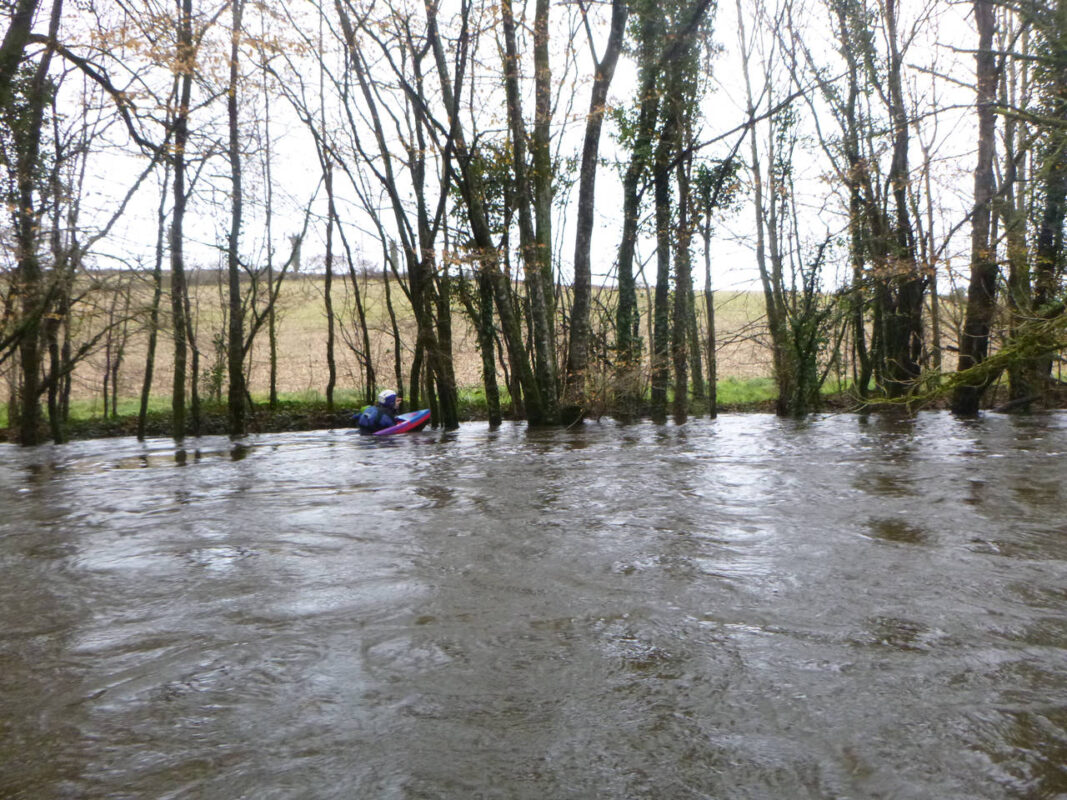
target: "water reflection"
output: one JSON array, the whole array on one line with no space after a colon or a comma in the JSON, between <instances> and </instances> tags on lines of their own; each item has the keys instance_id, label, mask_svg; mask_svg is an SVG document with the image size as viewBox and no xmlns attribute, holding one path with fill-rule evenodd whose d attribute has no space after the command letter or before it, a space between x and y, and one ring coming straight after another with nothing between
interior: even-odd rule
<instances>
[{"instance_id":1,"label":"water reflection","mask_svg":"<svg viewBox=\"0 0 1067 800\"><path fill-rule=\"evenodd\" d=\"M931 413L914 418L819 416L803 423L731 414L676 426L604 422L566 431L478 426L383 441L335 432L173 442L119 440L0 452L0 796L173 796L746 798L931 797L1024 798L1061 795L1067 730L1063 686L1067 685L1067 542L1060 517L1067 425L1062 414L1021 420L993 415L970 423Z\"/></svg>"}]
</instances>

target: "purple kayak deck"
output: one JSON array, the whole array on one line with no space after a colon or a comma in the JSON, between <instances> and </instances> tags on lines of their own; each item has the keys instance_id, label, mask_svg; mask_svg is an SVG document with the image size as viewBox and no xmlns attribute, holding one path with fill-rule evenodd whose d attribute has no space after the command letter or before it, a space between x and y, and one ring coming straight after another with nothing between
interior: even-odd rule
<instances>
[{"instance_id":1,"label":"purple kayak deck","mask_svg":"<svg viewBox=\"0 0 1067 800\"><path fill-rule=\"evenodd\" d=\"M430 409L423 409L398 415L396 424L388 428L374 432L374 435L379 436L413 432L420 430L428 424L430 420Z\"/></svg>"}]
</instances>

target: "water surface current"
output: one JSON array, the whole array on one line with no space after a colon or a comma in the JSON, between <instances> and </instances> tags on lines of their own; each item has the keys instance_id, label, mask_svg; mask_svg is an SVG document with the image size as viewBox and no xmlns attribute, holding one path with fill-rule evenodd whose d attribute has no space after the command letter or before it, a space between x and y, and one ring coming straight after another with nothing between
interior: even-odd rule
<instances>
[{"instance_id":1,"label":"water surface current","mask_svg":"<svg viewBox=\"0 0 1067 800\"><path fill-rule=\"evenodd\" d=\"M564 431L478 425L379 440L339 431L188 440L110 440L26 449L0 444L0 798L723 798L934 798L1067 798L1067 414L963 421L932 412L909 419L841 415L797 422L744 414L674 426L604 422Z\"/></svg>"}]
</instances>

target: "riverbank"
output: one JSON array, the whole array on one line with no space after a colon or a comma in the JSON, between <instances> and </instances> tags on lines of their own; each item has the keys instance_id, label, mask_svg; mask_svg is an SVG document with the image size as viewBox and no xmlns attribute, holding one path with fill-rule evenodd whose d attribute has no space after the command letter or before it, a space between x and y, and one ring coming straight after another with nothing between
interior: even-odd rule
<instances>
[{"instance_id":1,"label":"riverbank","mask_svg":"<svg viewBox=\"0 0 1067 800\"><path fill-rule=\"evenodd\" d=\"M351 417L362 407L361 395L348 391L337 394L332 410L323 397L314 392L282 397L273 409L266 401L256 403L249 417L249 433L274 433L351 427ZM119 402L118 413L105 415L96 407L83 404L73 407L66 428L67 438L71 440L133 436L138 432L137 403L131 399ZM719 384L719 412L774 412L775 388L770 378L748 379L726 379ZM198 431L194 429L191 409L187 410L188 435L224 435L229 431L226 405L209 400L201 405ZM479 388L460 391L459 402L460 420L466 422L488 419L488 412L483 392ZM146 416L145 434L149 437L168 437L172 435L170 409L157 401ZM826 397L828 407L842 410L853 405L852 399L843 393ZM5 409L0 408L0 442L14 442L14 431L8 427ZM707 415L703 404L695 403L692 416ZM509 400L503 399L505 419L512 419ZM649 409L639 409L638 416L647 416Z\"/></svg>"},{"instance_id":2,"label":"riverbank","mask_svg":"<svg viewBox=\"0 0 1067 800\"><path fill-rule=\"evenodd\" d=\"M352 427L352 416L362 408L361 397L352 391L340 392L332 408L315 392L281 398L273 409L267 402L256 403L249 416L249 433L279 433ZM105 416L93 408L83 405L74 408L65 430L67 439L74 440L136 436L138 431L138 417L135 400L120 401L118 414ZM719 386L718 413L775 413L776 392L773 381L768 378L723 380ZM224 435L229 432L226 405L210 401L201 404L199 428L194 429L191 409L187 411L188 435ZM484 395L478 388L460 392L460 422L484 421L488 416ZM145 436L150 437L172 437L171 411L157 402L146 417ZM856 396L848 390L824 393L820 410L824 412L846 412L860 409ZM0 442L14 442L16 433L7 424L6 410L0 405ZM989 411L1014 411L1004 392L993 392ZM1067 387L1060 386L1048 400L1048 408L1067 408ZM694 419L707 416L706 404L694 400L689 415ZM896 403L867 406L868 411L902 411L904 407ZM923 404L923 409L943 409L947 407L947 398ZM510 402L504 398L504 419L516 419L510 412ZM637 418L650 417L650 407L638 409ZM609 409L604 416L616 416Z\"/></svg>"}]
</instances>

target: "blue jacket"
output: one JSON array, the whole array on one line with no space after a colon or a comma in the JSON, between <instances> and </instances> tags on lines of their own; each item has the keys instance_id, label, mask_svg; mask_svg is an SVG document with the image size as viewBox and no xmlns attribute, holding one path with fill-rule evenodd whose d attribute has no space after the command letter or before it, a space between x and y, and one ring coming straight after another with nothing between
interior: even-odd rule
<instances>
[{"instance_id":1,"label":"blue jacket","mask_svg":"<svg viewBox=\"0 0 1067 800\"><path fill-rule=\"evenodd\" d=\"M358 426L363 430L372 432L385 429L391 427L396 424L392 411L382 406L375 405L366 407L359 415L357 421Z\"/></svg>"}]
</instances>

